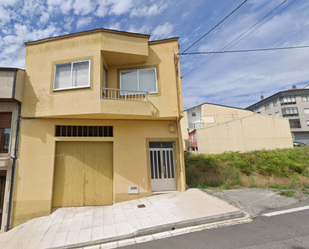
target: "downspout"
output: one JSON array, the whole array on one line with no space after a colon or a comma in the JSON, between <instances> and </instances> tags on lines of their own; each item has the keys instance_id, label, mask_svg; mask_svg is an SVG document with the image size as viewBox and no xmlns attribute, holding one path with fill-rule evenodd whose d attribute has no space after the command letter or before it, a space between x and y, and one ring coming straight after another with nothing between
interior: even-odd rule
<instances>
[{"instance_id":1,"label":"downspout","mask_svg":"<svg viewBox=\"0 0 309 249\"><path fill-rule=\"evenodd\" d=\"M13 159L11 175L11 180L10 191L8 207L7 216L6 231L8 231L10 227L11 212L12 208L13 197L13 193L15 174L15 170L17 155L18 146L19 136L20 119L21 109L21 102L15 99L15 92L16 84L17 70L16 70L14 75L13 88L12 94L12 98L18 105L18 114L16 128L16 133L14 151L14 156L10 158L12 158Z\"/></svg>"},{"instance_id":2,"label":"downspout","mask_svg":"<svg viewBox=\"0 0 309 249\"><path fill-rule=\"evenodd\" d=\"M183 174L183 179L185 182L186 184L186 180L184 164L183 143L182 135L181 131L180 120L183 116L183 111L180 106L180 102L181 103L183 102L179 100L181 91L179 88L181 87L180 84L180 72L179 57L179 53L175 54L174 50L173 52L174 61L175 67L176 81L177 95L178 115L177 117L176 124L179 141L179 150L181 162L180 163L181 167L179 172ZM183 190L182 188L181 191L185 191L186 190L186 186Z\"/></svg>"}]
</instances>

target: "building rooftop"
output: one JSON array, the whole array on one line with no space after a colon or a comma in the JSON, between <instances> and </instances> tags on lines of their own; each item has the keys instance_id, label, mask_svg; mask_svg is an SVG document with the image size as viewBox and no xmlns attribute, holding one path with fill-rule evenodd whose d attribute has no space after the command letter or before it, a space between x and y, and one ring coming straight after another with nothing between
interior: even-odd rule
<instances>
[{"instance_id":1,"label":"building rooftop","mask_svg":"<svg viewBox=\"0 0 309 249\"><path fill-rule=\"evenodd\" d=\"M283 91L281 91L272 95L257 102L247 107L246 110L252 110L256 108L266 104L275 100L280 97L288 96L293 95L309 95L309 88L303 88L301 89L291 89Z\"/></svg>"}]
</instances>

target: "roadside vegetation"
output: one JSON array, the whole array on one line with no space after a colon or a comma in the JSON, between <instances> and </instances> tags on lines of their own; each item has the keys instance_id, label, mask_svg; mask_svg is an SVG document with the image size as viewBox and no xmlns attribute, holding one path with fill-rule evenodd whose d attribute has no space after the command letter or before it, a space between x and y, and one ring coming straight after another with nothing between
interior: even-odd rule
<instances>
[{"instance_id":1,"label":"roadside vegetation","mask_svg":"<svg viewBox=\"0 0 309 249\"><path fill-rule=\"evenodd\" d=\"M190 187L204 188L227 189L242 187L254 187L273 188L279 190L284 196L293 196L297 191L305 195L309 194L309 146L301 147L285 149L269 150L262 150L244 153L236 152L232 152L220 154L209 154L191 155L185 154L186 175L187 185Z\"/></svg>"}]
</instances>

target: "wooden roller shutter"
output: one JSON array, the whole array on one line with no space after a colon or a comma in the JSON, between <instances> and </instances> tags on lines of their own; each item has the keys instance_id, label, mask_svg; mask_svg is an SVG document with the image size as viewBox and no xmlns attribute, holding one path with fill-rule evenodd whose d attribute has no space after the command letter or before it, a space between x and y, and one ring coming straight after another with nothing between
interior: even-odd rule
<instances>
[{"instance_id":1,"label":"wooden roller shutter","mask_svg":"<svg viewBox=\"0 0 309 249\"><path fill-rule=\"evenodd\" d=\"M12 113L11 112L7 112L3 113L0 112L0 128L10 128L11 126Z\"/></svg>"}]
</instances>

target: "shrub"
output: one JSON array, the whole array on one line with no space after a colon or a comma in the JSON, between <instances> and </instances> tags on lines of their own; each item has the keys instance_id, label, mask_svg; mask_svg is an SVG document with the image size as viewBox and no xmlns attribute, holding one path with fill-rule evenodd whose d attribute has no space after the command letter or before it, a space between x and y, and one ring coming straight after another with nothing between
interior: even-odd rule
<instances>
[{"instance_id":1,"label":"shrub","mask_svg":"<svg viewBox=\"0 0 309 249\"><path fill-rule=\"evenodd\" d=\"M213 154L206 155L206 154L191 155L185 154L185 160L187 184L191 187L205 187L216 187L224 185L225 187L242 186L242 176L245 175L252 178L250 185L255 185L254 177L259 176L277 178L292 178L291 186L296 186L299 176L308 177L309 173L309 147L299 147L301 148L280 149L265 151L267 150L262 150L244 153L236 152L224 153L215 155Z\"/></svg>"}]
</instances>

